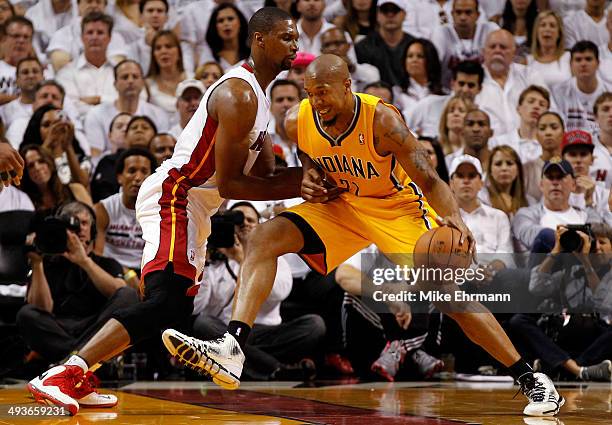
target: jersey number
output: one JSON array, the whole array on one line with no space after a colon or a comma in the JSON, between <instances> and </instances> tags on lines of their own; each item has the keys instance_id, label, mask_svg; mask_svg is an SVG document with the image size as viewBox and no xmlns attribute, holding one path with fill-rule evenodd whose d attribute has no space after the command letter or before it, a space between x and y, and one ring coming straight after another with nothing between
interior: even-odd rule
<instances>
[{"instance_id":1,"label":"jersey number","mask_svg":"<svg viewBox=\"0 0 612 425\"><path fill-rule=\"evenodd\" d=\"M340 179L339 181L343 188L350 192L351 190L351 186L353 186L353 193L357 196L359 196L360 189L358 185L354 182L349 182L348 180L344 179Z\"/></svg>"}]
</instances>

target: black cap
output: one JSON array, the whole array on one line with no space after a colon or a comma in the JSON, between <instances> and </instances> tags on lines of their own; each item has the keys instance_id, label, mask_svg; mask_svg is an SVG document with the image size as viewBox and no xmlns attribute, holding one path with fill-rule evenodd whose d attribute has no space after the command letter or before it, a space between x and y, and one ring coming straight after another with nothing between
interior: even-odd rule
<instances>
[{"instance_id":1,"label":"black cap","mask_svg":"<svg viewBox=\"0 0 612 425\"><path fill-rule=\"evenodd\" d=\"M574 172L571 164L567 161L558 157L554 157L547 161L545 163L542 169L542 176L549 170L554 167L560 170L564 176L569 174L574 178Z\"/></svg>"}]
</instances>

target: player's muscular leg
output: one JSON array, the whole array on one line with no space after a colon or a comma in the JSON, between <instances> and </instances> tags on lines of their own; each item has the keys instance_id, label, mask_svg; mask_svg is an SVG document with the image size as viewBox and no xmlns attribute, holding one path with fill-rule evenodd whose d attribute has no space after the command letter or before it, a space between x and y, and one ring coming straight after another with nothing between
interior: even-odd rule
<instances>
[{"instance_id":1,"label":"player's muscular leg","mask_svg":"<svg viewBox=\"0 0 612 425\"><path fill-rule=\"evenodd\" d=\"M90 367L97 363L108 360L125 350L130 345L130 337L126 329L120 322L115 319L110 319L85 345L84 347L79 350L78 355L86 361Z\"/></svg>"},{"instance_id":2,"label":"player's muscular leg","mask_svg":"<svg viewBox=\"0 0 612 425\"><path fill-rule=\"evenodd\" d=\"M303 236L299 229L289 220L283 217L277 217L259 226L251 234L248 242L246 256L241 268L234 300L232 320L237 320L252 326L261 305L268 296L273 285L277 268L277 258L287 253L294 253L300 251L303 246Z\"/></svg>"}]
</instances>

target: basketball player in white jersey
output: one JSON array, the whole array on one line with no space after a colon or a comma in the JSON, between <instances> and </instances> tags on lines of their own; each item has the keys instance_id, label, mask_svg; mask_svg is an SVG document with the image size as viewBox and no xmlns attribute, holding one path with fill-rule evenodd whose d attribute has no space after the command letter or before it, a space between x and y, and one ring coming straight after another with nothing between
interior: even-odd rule
<instances>
[{"instance_id":1,"label":"basketball player in white jersey","mask_svg":"<svg viewBox=\"0 0 612 425\"><path fill-rule=\"evenodd\" d=\"M179 137L173 156L162 164L141 186L136 205L136 214L142 228L145 245L142 262L143 301L128 309L120 310L74 355L64 364L51 369L31 381L27 386L36 399L64 407L72 414L77 414L80 399L91 405L97 398L104 407L111 404L90 385L89 368L116 355L135 343L189 317L193 309L194 282L198 281L204 265L206 240L210 232L210 219L225 198L254 200L285 199L300 196L301 170L296 167L271 177L274 164L270 141L266 133L269 117L269 102L265 96L265 89L281 70L288 70L297 52L298 31L290 16L279 8L269 7L256 11L248 26L251 57L246 63L229 71L215 84L208 89L196 112Z\"/></svg>"}]
</instances>

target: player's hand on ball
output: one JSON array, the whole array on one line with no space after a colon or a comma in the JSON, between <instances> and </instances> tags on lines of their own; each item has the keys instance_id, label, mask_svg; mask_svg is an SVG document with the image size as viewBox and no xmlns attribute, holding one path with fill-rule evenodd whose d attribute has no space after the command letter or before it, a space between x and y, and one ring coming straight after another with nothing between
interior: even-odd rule
<instances>
[{"instance_id":1,"label":"player's hand on ball","mask_svg":"<svg viewBox=\"0 0 612 425\"><path fill-rule=\"evenodd\" d=\"M460 243L463 243L466 239L469 245L468 253L472 255L475 253L475 246L476 244L474 236L465 224L459 214L454 214L444 217L437 216L436 219L437 223L441 226L447 226L455 228L461 232L461 236Z\"/></svg>"},{"instance_id":2,"label":"player's hand on ball","mask_svg":"<svg viewBox=\"0 0 612 425\"><path fill-rule=\"evenodd\" d=\"M316 203L323 203L334 199L346 190L330 184L319 170L311 168L303 175L301 187L301 194L303 199L309 202Z\"/></svg>"}]
</instances>

